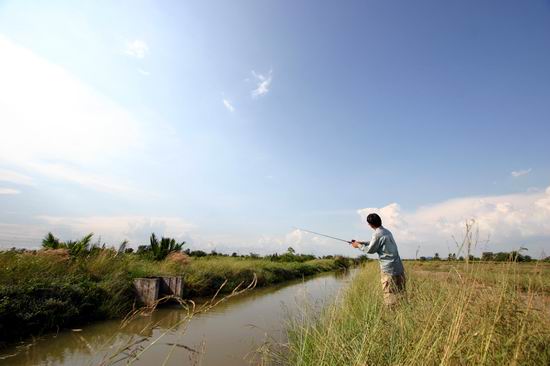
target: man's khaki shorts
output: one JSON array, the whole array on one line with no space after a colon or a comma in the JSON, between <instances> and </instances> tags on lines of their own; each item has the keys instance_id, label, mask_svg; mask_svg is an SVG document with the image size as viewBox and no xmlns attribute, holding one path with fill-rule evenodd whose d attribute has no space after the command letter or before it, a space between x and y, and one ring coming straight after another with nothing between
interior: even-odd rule
<instances>
[{"instance_id":1,"label":"man's khaki shorts","mask_svg":"<svg viewBox=\"0 0 550 366\"><path fill-rule=\"evenodd\" d=\"M404 274L395 276L389 275L385 273L381 273L381 282L383 291L384 301L385 305L392 306L399 302L403 297L404 299L405 291L406 279Z\"/></svg>"}]
</instances>

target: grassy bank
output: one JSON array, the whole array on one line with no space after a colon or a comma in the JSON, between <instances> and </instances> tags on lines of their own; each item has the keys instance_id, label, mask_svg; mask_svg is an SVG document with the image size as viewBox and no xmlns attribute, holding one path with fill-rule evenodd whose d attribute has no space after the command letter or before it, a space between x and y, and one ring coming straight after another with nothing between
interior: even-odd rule
<instances>
[{"instance_id":1,"label":"grassy bank","mask_svg":"<svg viewBox=\"0 0 550 366\"><path fill-rule=\"evenodd\" d=\"M105 248L83 256L71 256L62 250L54 250L31 252L20 252L14 251L0 252L0 345L51 330L78 326L89 321L123 316L134 307L133 278L160 275L182 275L184 279L185 296L190 297L211 295L227 280L222 293L230 291L241 282L250 282L255 273L259 287L339 268L342 264L342 260L330 259L318 259L301 262L277 262L259 258L252 258L212 256L179 260L168 259L160 261L153 261L131 253L120 253Z\"/></svg>"},{"instance_id":2,"label":"grassy bank","mask_svg":"<svg viewBox=\"0 0 550 366\"><path fill-rule=\"evenodd\" d=\"M293 365L455 365L459 364L484 365L550 365L550 304L548 296L550 266L546 264L491 263L459 264L451 262L428 263L408 262L406 266L408 277L408 300L395 310L389 311L383 307L377 263L369 263L361 271L341 298L318 315L307 312L293 318L288 327L289 345L282 353L283 362Z\"/></svg>"}]
</instances>

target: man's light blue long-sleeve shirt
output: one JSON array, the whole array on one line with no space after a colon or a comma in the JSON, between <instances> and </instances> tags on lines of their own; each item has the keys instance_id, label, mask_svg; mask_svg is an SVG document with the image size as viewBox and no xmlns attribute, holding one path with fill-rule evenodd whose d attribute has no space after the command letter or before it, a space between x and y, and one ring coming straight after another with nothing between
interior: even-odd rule
<instances>
[{"instance_id":1,"label":"man's light blue long-sleeve shirt","mask_svg":"<svg viewBox=\"0 0 550 366\"><path fill-rule=\"evenodd\" d=\"M379 256L380 267L382 272L394 276L404 274L404 268L398 252L397 246L391 232L384 227L380 226L374 230L371 240L368 242L362 242L360 249L369 254L377 253Z\"/></svg>"}]
</instances>

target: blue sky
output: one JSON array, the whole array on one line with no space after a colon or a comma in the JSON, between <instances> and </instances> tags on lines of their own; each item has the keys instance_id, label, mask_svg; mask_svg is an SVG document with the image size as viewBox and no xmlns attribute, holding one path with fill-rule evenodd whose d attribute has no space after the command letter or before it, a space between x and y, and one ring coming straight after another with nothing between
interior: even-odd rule
<instances>
[{"instance_id":1,"label":"blue sky","mask_svg":"<svg viewBox=\"0 0 550 366\"><path fill-rule=\"evenodd\" d=\"M421 254L453 251L453 236L460 236L465 219L476 218L482 237L491 239L478 250L506 250L523 245L534 255L550 251L550 72L550 3L546 1L359 1L322 3L315 1L78 1L6 1L0 2L0 143L0 247L34 246L49 229L67 240L92 231L114 245L127 237L135 245L144 242L151 231L184 239L194 248L263 253L284 250L291 245L304 252L353 254L351 249L291 229L296 225L345 237L368 237L371 233L362 220L366 211L380 211L406 257L413 257L419 245Z\"/></svg>"}]
</instances>

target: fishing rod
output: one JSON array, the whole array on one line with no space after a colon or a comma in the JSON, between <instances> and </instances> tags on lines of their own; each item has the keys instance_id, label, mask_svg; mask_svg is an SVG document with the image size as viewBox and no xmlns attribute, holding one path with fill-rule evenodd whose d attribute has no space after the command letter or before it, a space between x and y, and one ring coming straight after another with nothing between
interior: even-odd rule
<instances>
[{"instance_id":1,"label":"fishing rod","mask_svg":"<svg viewBox=\"0 0 550 366\"><path fill-rule=\"evenodd\" d=\"M335 237L327 235L312 231L295 227L293 228L295 229L313 234L318 235L336 240L345 242L349 244L351 244L351 241Z\"/></svg>"}]
</instances>

